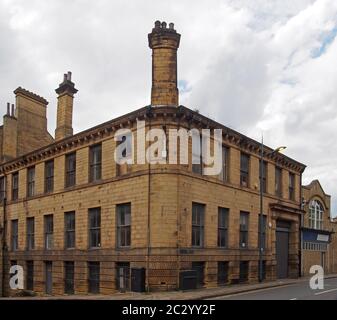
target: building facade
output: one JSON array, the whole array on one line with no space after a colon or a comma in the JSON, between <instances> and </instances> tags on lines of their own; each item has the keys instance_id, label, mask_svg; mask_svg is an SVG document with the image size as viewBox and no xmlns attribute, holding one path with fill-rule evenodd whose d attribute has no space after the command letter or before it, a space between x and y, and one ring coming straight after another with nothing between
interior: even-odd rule
<instances>
[{"instance_id":1,"label":"building facade","mask_svg":"<svg viewBox=\"0 0 337 320\"><path fill-rule=\"evenodd\" d=\"M74 135L72 129L73 98L77 91L69 73L64 76L64 80L56 90L58 97L57 124L55 140L32 147L28 152L4 161L0 165L0 182L2 206L0 212L3 239L1 256L2 284L2 295L15 294L9 287L9 272L11 265L23 266L25 288L40 294L81 294L94 293L109 294L132 289L133 280L143 282L146 290L168 290L181 288L183 271L194 269L199 286L213 286L258 281L258 261L262 252L263 277L268 280L289 277L298 277L300 273L300 236L302 188L301 181L304 165L265 146L261 160L261 144L194 111L180 105L177 84L177 54L180 38L173 25L157 21L148 38L152 54L152 92L150 105ZM180 159L187 153L188 163L168 164L168 152L153 152L147 162L143 154L134 152L138 148L151 146L155 139L150 134L145 141L140 137L155 129L160 129L171 142L170 129L178 130L183 129L222 129L222 161L220 174L212 175L203 174L208 165L192 163L193 149L191 138L185 151L179 144L176 153ZM116 164L114 154L121 142L132 143L131 153L126 147L122 154L134 163ZM260 203L260 184L263 189L263 212L260 246L258 242ZM120 129L129 129L128 134L119 134ZM139 122L145 126L139 129Z\"/></svg>"},{"instance_id":2,"label":"building facade","mask_svg":"<svg viewBox=\"0 0 337 320\"><path fill-rule=\"evenodd\" d=\"M331 196L326 194L318 180L314 180L308 185L303 187L303 204L305 212L302 218L302 275L306 276L310 275L310 268L315 265L322 266L326 274L337 272L336 239L337 223L331 218Z\"/></svg>"}]
</instances>

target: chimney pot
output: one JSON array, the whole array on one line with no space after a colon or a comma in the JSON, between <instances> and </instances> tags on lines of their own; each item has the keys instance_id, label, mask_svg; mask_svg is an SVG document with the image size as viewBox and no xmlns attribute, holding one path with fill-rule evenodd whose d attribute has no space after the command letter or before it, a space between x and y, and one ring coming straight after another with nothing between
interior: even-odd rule
<instances>
[{"instance_id":1,"label":"chimney pot","mask_svg":"<svg viewBox=\"0 0 337 320\"><path fill-rule=\"evenodd\" d=\"M170 23L169 25L169 29L174 30L174 23Z\"/></svg>"},{"instance_id":2,"label":"chimney pot","mask_svg":"<svg viewBox=\"0 0 337 320\"><path fill-rule=\"evenodd\" d=\"M10 116L10 103L7 103L7 115Z\"/></svg>"},{"instance_id":3,"label":"chimney pot","mask_svg":"<svg viewBox=\"0 0 337 320\"><path fill-rule=\"evenodd\" d=\"M64 82L68 81L67 80L67 74L64 74Z\"/></svg>"},{"instance_id":4,"label":"chimney pot","mask_svg":"<svg viewBox=\"0 0 337 320\"><path fill-rule=\"evenodd\" d=\"M162 23L158 20L156 21L155 22L155 28L160 28L161 24Z\"/></svg>"},{"instance_id":5,"label":"chimney pot","mask_svg":"<svg viewBox=\"0 0 337 320\"><path fill-rule=\"evenodd\" d=\"M69 70L68 72L68 76L67 77L68 81L71 81L72 74Z\"/></svg>"},{"instance_id":6,"label":"chimney pot","mask_svg":"<svg viewBox=\"0 0 337 320\"><path fill-rule=\"evenodd\" d=\"M162 28L165 29L166 29L167 25L167 24L164 20L162 23Z\"/></svg>"},{"instance_id":7,"label":"chimney pot","mask_svg":"<svg viewBox=\"0 0 337 320\"><path fill-rule=\"evenodd\" d=\"M14 117L15 115L15 107L13 103L12 105L12 109L11 116Z\"/></svg>"}]
</instances>

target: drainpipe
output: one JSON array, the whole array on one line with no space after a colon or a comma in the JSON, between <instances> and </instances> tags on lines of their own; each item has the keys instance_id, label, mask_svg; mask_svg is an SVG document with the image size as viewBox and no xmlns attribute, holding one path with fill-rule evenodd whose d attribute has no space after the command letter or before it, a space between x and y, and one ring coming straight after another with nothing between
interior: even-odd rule
<instances>
[{"instance_id":1,"label":"drainpipe","mask_svg":"<svg viewBox=\"0 0 337 320\"><path fill-rule=\"evenodd\" d=\"M302 249L303 237L303 232L302 230L304 218L303 214L301 214L299 229L299 235L300 233L299 242L299 258L300 256L299 263L299 277L302 277L303 275L303 269L302 271L303 265L303 253ZM302 196L303 198L302 185L302 174L301 172L300 179L300 208L302 211L303 207L303 201Z\"/></svg>"},{"instance_id":2,"label":"drainpipe","mask_svg":"<svg viewBox=\"0 0 337 320\"><path fill-rule=\"evenodd\" d=\"M150 205L151 207L151 164L149 160L148 167L148 201L147 206L148 204L147 221L147 251L146 272L146 291L150 293L149 280L149 268L150 264L149 262L151 250L150 248L151 242L151 234L150 230L151 226L150 219L151 210ZM152 113L151 106L148 106L148 109L146 113L148 115L149 121L149 130L151 130L151 119ZM145 156L146 158L146 153Z\"/></svg>"},{"instance_id":3,"label":"drainpipe","mask_svg":"<svg viewBox=\"0 0 337 320\"><path fill-rule=\"evenodd\" d=\"M7 231L7 226L6 207L6 201L7 203L6 194L7 189L5 186L5 195L3 201L3 221L2 240L2 296L5 296L5 279L6 281L5 272L5 264L6 260L5 256L7 249L6 237ZM5 182L7 181L6 176L4 176Z\"/></svg>"}]
</instances>

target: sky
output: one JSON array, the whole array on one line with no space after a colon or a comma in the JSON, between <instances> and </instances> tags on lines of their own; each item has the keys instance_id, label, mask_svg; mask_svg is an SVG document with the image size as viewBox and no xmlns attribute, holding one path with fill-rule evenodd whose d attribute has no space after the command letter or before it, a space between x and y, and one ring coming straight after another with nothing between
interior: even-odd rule
<instances>
[{"instance_id":1,"label":"sky","mask_svg":"<svg viewBox=\"0 0 337 320\"><path fill-rule=\"evenodd\" d=\"M53 135L55 129L57 100L55 90L63 78L63 73L71 70L78 93L75 98L73 126L77 132L150 104L151 78L151 51L148 45L147 34L151 31L155 20L173 22L177 31L182 35L178 55L178 72L180 95L180 103L259 141L262 134L267 145L274 148L283 145L287 146L285 154L307 165L303 178L304 185L318 178L327 194L332 194L332 215L337 215L337 91L337 0L178 0L174 1L146 0L72 0L0 0L0 112L5 113L7 102L14 103L13 90L21 86L48 99L48 129Z\"/></svg>"}]
</instances>

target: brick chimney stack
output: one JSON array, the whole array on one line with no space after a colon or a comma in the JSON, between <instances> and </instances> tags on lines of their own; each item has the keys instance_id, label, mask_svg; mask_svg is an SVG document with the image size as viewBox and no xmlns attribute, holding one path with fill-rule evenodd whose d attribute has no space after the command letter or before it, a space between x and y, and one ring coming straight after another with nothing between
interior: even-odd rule
<instances>
[{"instance_id":1,"label":"brick chimney stack","mask_svg":"<svg viewBox=\"0 0 337 320\"><path fill-rule=\"evenodd\" d=\"M152 106L164 105L179 106L179 94L177 86L177 51L180 41L180 34L178 34L174 28L174 24L170 23L168 28L166 22L155 21L155 26L152 31L148 36L149 46L152 50L152 79L151 102Z\"/></svg>"},{"instance_id":2,"label":"brick chimney stack","mask_svg":"<svg viewBox=\"0 0 337 320\"><path fill-rule=\"evenodd\" d=\"M64 74L64 80L55 91L58 95L57 116L57 124L55 132L55 140L57 141L73 135L72 121L73 105L74 94L78 91L75 87L74 83L71 80L71 72L66 73L68 74Z\"/></svg>"}]
</instances>

